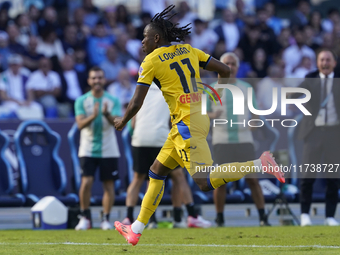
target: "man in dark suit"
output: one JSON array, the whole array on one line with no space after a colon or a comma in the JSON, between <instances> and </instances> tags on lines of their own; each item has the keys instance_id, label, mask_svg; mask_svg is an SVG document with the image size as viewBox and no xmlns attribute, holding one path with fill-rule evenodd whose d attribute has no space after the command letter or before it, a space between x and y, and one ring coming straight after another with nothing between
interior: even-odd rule
<instances>
[{"instance_id":1,"label":"man in dark suit","mask_svg":"<svg viewBox=\"0 0 340 255\"><path fill-rule=\"evenodd\" d=\"M304 140L303 159L303 165L300 182L301 226L307 226L312 224L309 215L310 208L312 200L313 187L318 171L317 166L321 164L328 164L324 171L324 165L321 165L321 175L327 183L326 192L326 213L325 225L336 226L340 224L334 219L338 199L339 179L334 164L338 164L340 160L340 81L340 75L333 72L336 65L336 55L332 52L328 50L321 50L317 57L317 71L307 74L305 81L299 86L310 91L311 95L311 99L304 105L311 115L303 117L299 130L298 137ZM331 173L331 166L333 165L333 173ZM294 95L295 98L300 95Z\"/></svg>"},{"instance_id":2,"label":"man in dark suit","mask_svg":"<svg viewBox=\"0 0 340 255\"><path fill-rule=\"evenodd\" d=\"M82 95L89 87L87 89L86 74L81 72L77 72L74 68L74 62L73 57L69 55L65 55L61 62L60 62L62 70L58 73L60 77L61 87L61 91L60 95L58 99L60 111L62 116L67 117L71 114L73 117L73 112L75 99Z\"/></svg>"}]
</instances>

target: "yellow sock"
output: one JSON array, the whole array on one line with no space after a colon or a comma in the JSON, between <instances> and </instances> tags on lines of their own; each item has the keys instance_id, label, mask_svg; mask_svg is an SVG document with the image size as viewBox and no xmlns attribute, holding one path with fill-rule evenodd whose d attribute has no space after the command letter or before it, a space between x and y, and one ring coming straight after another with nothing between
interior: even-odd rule
<instances>
[{"instance_id":1,"label":"yellow sock","mask_svg":"<svg viewBox=\"0 0 340 255\"><path fill-rule=\"evenodd\" d=\"M247 174L259 172L261 169L260 165L261 167L260 161L256 160L257 161L251 161L240 163L237 162L228 164L223 164L211 169L210 172L210 183L213 189L215 189L229 182L236 181L242 178ZM256 164L253 163L255 162Z\"/></svg>"},{"instance_id":2,"label":"yellow sock","mask_svg":"<svg viewBox=\"0 0 340 255\"><path fill-rule=\"evenodd\" d=\"M138 216L137 220L141 222L146 225L158 206L162 198L164 191L164 181L166 177L167 176L160 176L150 171L149 172L150 180L148 189L143 199L141 206L141 210Z\"/></svg>"}]
</instances>

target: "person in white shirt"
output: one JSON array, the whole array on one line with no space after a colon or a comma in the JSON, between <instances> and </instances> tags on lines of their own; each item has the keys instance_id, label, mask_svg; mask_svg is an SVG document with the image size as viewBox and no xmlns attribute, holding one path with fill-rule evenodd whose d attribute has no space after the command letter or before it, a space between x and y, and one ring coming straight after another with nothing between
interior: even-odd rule
<instances>
[{"instance_id":1,"label":"person in white shirt","mask_svg":"<svg viewBox=\"0 0 340 255\"><path fill-rule=\"evenodd\" d=\"M216 42L218 41L218 37L216 33L212 30L206 26L206 25L203 21L199 19L195 19L194 23L195 27L193 33L191 33L191 45L195 48L197 48L204 51L208 54L212 54L213 51L215 47Z\"/></svg>"},{"instance_id":2,"label":"person in white shirt","mask_svg":"<svg viewBox=\"0 0 340 255\"><path fill-rule=\"evenodd\" d=\"M55 32L53 27L48 27L48 26L43 29L43 30L41 34L42 38L38 40L38 44L36 49L37 53L39 53L49 58L55 56L60 60L64 57L65 53L61 42L58 38L56 33Z\"/></svg>"},{"instance_id":3,"label":"person in white shirt","mask_svg":"<svg viewBox=\"0 0 340 255\"><path fill-rule=\"evenodd\" d=\"M107 91L112 95L118 98L119 98L121 104L123 108L123 112L125 112L124 108L126 108L126 107L133 95L135 90L136 85L132 84L131 77L129 73L128 69L124 68L119 72L117 81L109 85Z\"/></svg>"},{"instance_id":4,"label":"person in white shirt","mask_svg":"<svg viewBox=\"0 0 340 255\"><path fill-rule=\"evenodd\" d=\"M215 31L219 37L219 40L221 40L225 41L225 51L233 51L237 46L239 42L240 38L240 34L237 26L235 22L235 18L233 13L228 9L223 10L223 21L220 25L215 28Z\"/></svg>"},{"instance_id":5,"label":"person in white shirt","mask_svg":"<svg viewBox=\"0 0 340 255\"><path fill-rule=\"evenodd\" d=\"M58 117L57 106L57 102L56 98L60 95L61 90L61 86L60 79L57 73L51 70L51 63L50 59L44 57L39 60L39 69L31 74L27 82L26 88L28 89L29 98L31 101L35 100L41 103L45 110L45 117Z\"/></svg>"},{"instance_id":6,"label":"person in white shirt","mask_svg":"<svg viewBox=\"0 0 340 255\"><path fill-rule=\"evenodd\" d=\"M284 72L283 68L277 65L273 65L268 68L268 76L262 79L257 85L257 92L256 94L257 98L258 106L260 110L267 110L271 108L273 100L273 88L277 88L277 106L275 112L270 116L281 116L281 88L285 86ZM292 111L288 106L287 111L287 116L290 116L294 113Z\"/></svg>"},{"instance_id":7,"label":"person in white shirt","mask_svg":"<svg viewBox=\"0 0 340 255\"><path fill-rule=\"evenodd\" d=\"M291 46L284 50L283 55L283 59L286 65L285 71L286 75L291 75L295 70L297 68L301 61L303 56L307 56L311 58L312 62L312 69L315 70L316 68L316 57L314 52L312 49L305 45L304 38L304 33L303 29L297 29L293 32L296 43L297 44Z\"/></svg>"},{"instance_id":8,"label":"person in white shirt","mask_svg":"<svg viewBox=\"0 0 340 255\"><path fill-rule=\"evenodd\" d=\"M9 69L1 74L0 83L0 98L2 102L2 106L5 111L15 112L18 117L24 117L25 119L31 117L41 118L44 116L43 109L41 105L29 99L27 94L26 87L27 82L28 78L30 72L26 69L22 67L23 61L22 56L14 54L10 56L8 60L9 64ZM21 116L22 110L29 114L29 116Z\"/></svg>"}]
</instances>

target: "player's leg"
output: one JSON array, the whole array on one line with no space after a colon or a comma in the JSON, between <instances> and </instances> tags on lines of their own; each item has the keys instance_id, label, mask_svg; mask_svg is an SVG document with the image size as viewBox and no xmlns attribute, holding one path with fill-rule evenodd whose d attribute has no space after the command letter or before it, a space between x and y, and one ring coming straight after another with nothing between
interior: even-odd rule
<instances>
[{"instance_id":1,"label":"player's leg","mask_svg":"<svg viewBox=\"0 0 340 255\"><path fill-rule=\"evenodd\" d=\"M213 147L214 163L218 165L218 164L222 164L228 162L233 162L235 155L234 156L235 150L235 144L227 144L217 143L219 144L214 144ZM224 208L227 194L226 193L226 185L222 185L213 191L214 203L216 211L216 217L215 221L217 225L217 226L221 227L224 226Z\"/></svg>"},{"instance_id":2,"label":"player's leg","mask_svg":"<svg viewBox=\"0 0 340 255\"><path fill-rule=\"evenodd\" d=\"M90 217L91 219L90 208L90 203L91 191L93 183L94 178L94 174L97 167L97 162L95 158L85 157L84 157L79 158L79 159L82 176L80 189L79 190L79 195L80 207L81 217L79 222L75 228L77 230L85 230L90 228L91 226Z\"/></svg>"},{"instance_id":3,"label":"player's leg","mask_svg":"<svg viewBox=\"0 0 340 255\"><path fill-rule=\"evenodd\" d=\"M174 219L173 226L175 228L183 228L187 227L187 224L183 221L182 220L182 210L181 205L182 207L182 202L186 204L187 197L188 195L186 194L187 190L185 190L186 181L182 171L182 168L176 168L171 172L169 176L171 177L172 183L171 193L171 197L173 208ZM191 192L189 188L190 193L191 195Z\"/></svg>"},{"instance_id":4,"label":"player's leg","mask_svg":"<svg viewBox=\"0 0 340 255\"><path fill-rule=\"evenodd\" d=\"M150 181L148 189L143 199L140 212L136 221L130 226L124 225L117 221L115 223L116 230L125 237L127 241L133 245L137 244L142 233L151 216L155 211L163 195L164 191L164 182L167 176L181 161L176 152L172 141L168 139L165 143L156 159L150 168L149 175Z\"/></svg>"},{"instance_id":5,"label":"player's leg","mask_svg":"<svg viewBox=\"0 0 340 255\"><path fill-rule=\"evenodd\" d=\"M258 211L260 223L260 226L270 226L269 222L268 224L268 219L266 214L265 213L265 202L262 190L260 185L259 184L258 179L254 178L246 178L246 181L251 191L251 195L255 205Z\"/></svg>"},{"instance_id":6,"label":"player's leg","mask_svg":"<svg viewBox=\"0 0 340 255\"><path fill-rule=\"evenodd\" d=\"M104 181L103 182L103 189L104 191L102 199L103 212L101 225L100 225L103 230L113 229L112 228L112 227L110 223L109 224L110 218L110 212L112 207L114 203L114 197L115 199L114 192L114 181L112 180L106 180Z\"/></svg>"},{"instance_id":7,"label":"player's leg","mask_svg":"<svg viewBox=\"0 0 340 255\"><path fill-rule=\"evenodd\" d=\"M174 227L182 227L181 210L181 206L183 202L186 207L188 215L187 224L185 224L189 227L207 228L211 226L211 223L203 218L203 217L197 214L194 207L194 203L192 193L185 176L182 168L178 168L173 170L170 175L173 181L172 194L172 198L174 195L177 197L175 205L173 202L174 210Z\"/></svg>"},{"instance_id":8,"label":"player's leg","mask_svg":"<svg viewBox=\"0 0 340 255\"><path fill-rule=\"evenodd\" d=\"M133 217L134 207L137 203L139 198L139 193L144 181L149 179L148 176L149 169L157 155L157 153L151 161L149 154L153 151L149 151L153 149L149 147L136 147L132 146L133 165L133 169L134 173L133 179L129 186L127 190L126 204L127 208L127 217L123 220L123 224L129 225L134 221Z\"/></svg>"},{"instance_id":9,"label":"player's leg","mask_svg":"<svg viewBox=\"0 0 340 255\"><path fill-rule=\"evenodd\" d=\"M224 207L226 199L226 185L222 185L214 190L213 194L215 207L216 211L216 217L215 221L218 227L224 226L224 214L223 216L224 211Z\"/></svg>"},{"instance_id":10,"label":"player's leg","mask_svg":"<svg viewBox=\"0 0 340 255\"><path fill-rule=\"evenodd\" d=\"M248 174L259 172L266 172L273 175L282 182L284 182L283 174L272 156L269 152L264 152L259 159L240 163L239 162L223 164L216 167L212 165L213 162L211 156L210 149L206 140L209 130L210 122L208 116L197 113L192 115L188 118L181 121L181 125L177 124L172 130L174 142L177 150L180 150L181 155L183 155L183 162L193 178L202 191L206 191L213 190L229 182L236 181L242 178Z\"/></svg>"},{"instance_id":11,"label":"player's leg","mask_svg":"<svg viewBox=\"0 0 340 255\"><path fill-rule=\"evenodd\" d=\"M103 212L103 216L101 224L101 229L106 230L113 228L109 222L111 209L114 203L115 196L114 189L114 181L118 179L119 179L118 170L118 158L101 158L100 160L99 158L100 180L102 181L103 185L103 189L104 191L102 200Z\"/></svg>"},{"instance_id":12,"label":"player's leg","mask_svg":"<svg viewBox=\"0 0 340 255\"><path fill-rule=\"evenodd\" d=\"M141 187L146 179L147 178L147 174L143 174L136 172L134 172L133 180L132 181L128 187L127 192L126 203L127 211L127 215L125 219L123 221L124 224L130 224L134 221L133 216L134 207L137 203L139 198L139 194Z\"/></svg>"}]
</instances>

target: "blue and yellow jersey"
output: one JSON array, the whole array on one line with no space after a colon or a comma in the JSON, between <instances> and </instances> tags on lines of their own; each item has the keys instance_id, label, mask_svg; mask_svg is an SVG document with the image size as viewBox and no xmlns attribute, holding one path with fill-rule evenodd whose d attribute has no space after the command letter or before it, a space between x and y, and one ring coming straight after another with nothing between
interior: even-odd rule
<instances>
[{"instance_id":1,"label":"blue and yellow jersey","mask_svg":"<svg viewBox=\"0 0 340 255\"><path fill-rule=\"evenodd\" d=\"M185 117L196 112L201 111L201 99L203 86L200 82L200 78L199 67L204 68L210 60L211 56L198 49L192 47L188 44L178 44L174 45L165 46L155 49L153 52L146 56L139 69L139 78L137 84L142 85L150 86L153 81L160 88L167 103L174 123L177 123Z\"/></svg>"}]
</instances>

